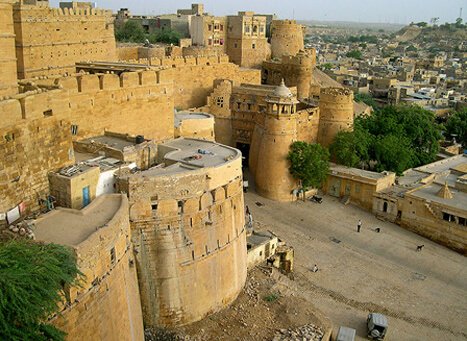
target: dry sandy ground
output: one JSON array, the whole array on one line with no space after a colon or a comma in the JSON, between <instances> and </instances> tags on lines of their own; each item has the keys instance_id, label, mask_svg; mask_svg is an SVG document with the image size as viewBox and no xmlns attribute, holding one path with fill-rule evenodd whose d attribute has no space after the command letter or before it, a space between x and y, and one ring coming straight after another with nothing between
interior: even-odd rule
<instances>
[{"instance_id":1,"label":"dry sandy ground","mask_svg":"<svg viewBox=\"0 0 467 341\"><path fill-rule=\"evenodd\" d=\"M254 220L270 229L295 249L295 282L307 300L316 306L330 318L336 332L340 324L357 329L357 340L366 339L365 319L369 312L380 312L386 314L389 320L389 330L386 340L467 340L467 258L391 223L382 222L369 213L351 205L345 206L336 199L326 195L323 204L309 202L279 203L265 199L253 193L247 193L244 199L252 212ZM362 219L364 226L359 234L356 230L358 219ZM320 270L316 273L308 271L316 263ZM421 252L416 252L416 245L426 245ZM377 227L381 228L380 234L373 231ZM255 202L261 202L263 206L257 206Z\"/></svg>"}]
</instances>

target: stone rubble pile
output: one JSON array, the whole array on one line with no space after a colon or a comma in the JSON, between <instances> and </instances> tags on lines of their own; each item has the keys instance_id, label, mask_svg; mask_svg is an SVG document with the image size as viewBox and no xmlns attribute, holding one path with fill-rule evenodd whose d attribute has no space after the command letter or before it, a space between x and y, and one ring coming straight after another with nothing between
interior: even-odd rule
<instances>
[{"instance_id":1,"label":"stone rubble pile","mask_svg":"<svg viewBox=\"0 0 467 341\"><path fill-rule=\"evenodd\" d=\"M308 324L297 328L281 329L274 337L272 341L321 341L324 335L324 333L321 328L316 326L312 324Z\"/></svg>"},{"instance_id":2,"label":"stone rubble pile","mask_svg":"<svg viewBox=\"0 0 467 341\"><path fill-rule=\"evenodd\" d=\"M9 231L22 237L31 239L35 239L34 230L35 226L33 221L29 220L25 220L17 224L11 225L8 227Z\"/></svg>"}]
</instances>

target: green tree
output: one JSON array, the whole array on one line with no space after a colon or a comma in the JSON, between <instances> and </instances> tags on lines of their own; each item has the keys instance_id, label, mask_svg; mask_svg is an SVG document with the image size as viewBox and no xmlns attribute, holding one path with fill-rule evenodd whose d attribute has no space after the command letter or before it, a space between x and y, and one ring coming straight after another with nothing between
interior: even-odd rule
<instances>
[{"instance_id":1,"label":"green tree","mask_svg":"<svg viewBox=\"0 0 467 341\"><path fill-rule=\"evenodd\" d=\"M461 143L465 149L467 146L467 108L465 108L460 111L456 112L448 118L445 125L446 129L446 133L451 136L454 134L456 137L457 142Z\"/></svg>"},{"instance_id":2,"label":"green tree","mask_svg":"<svg viewBox=\"0 0 467 341\"><path fill-rule=\"evenodd\" d=\"M370 106L374 109L378 108L377 107L377 104L373 97L371 95L362 93L358 93L354 95L354 100L357 102L362 102L369 106Z\"/></svg>"},{"instance_id":3,"label":"green tree","mask_svg":"<svg viewBox=\"0 0 467 341\"><path fill-rule=\"evenodd\" d=\"M332 70L334 67L335 66L331 63L327 63L320 65L320 68L323 70Z\"/></svg>"},{"instance_id":4,"label":"green tree","mask_svg":"<svg viewBox=\"0 0 467 341\"><path fill-rule=\"evenodd\" d=\"M354 131L350 132L344 131L339 132L330 147L330 152L333 160L338 163L350 167L365 166L370 160L369 152L372 142L372 136L360 126L359 121L355 121Z\"/></svg>"},{"instance_id":5,"label":"green tree","mask_svg":"<svg viewBox=\"0 0 467 341\"><path fill-rule=\"evenodd\" d=\"M64 294L64 286L76 285L81 274L77 268L75 256L70 249L63 246L52 244L42 244L29 241L18 240L0 243L0 340L63 340L65 333L43 321L59 310L59 304Z\"/></svg>"},{"instance_id":6,"label":"green tree","mask_svg":"<svg viewBox=\"0 0 467 341\"><path fill-rule=\"evenodd\" d=\"M374 147L375 155L378 162L375 169L380 172L386 170L396 172L396 174L401 175L403 171L409 168L414 167L415 163L414 162L413 151L410 147L410 141L406 138L394 135L381 136L377 138Z\"/></svg>"},{"instance_id":7,"label":"green tree","mask_svg":"<svg viewBox=\"0 0 467 341\"><path fill-rule=\"evenodd\" d=\"M362 119L362 127L375 137L381 136L392 135L402 138L406 138L409 142L408 147L412 149L413 155L414 166L420 166L434 161L439 150L439 141L442 137L440 127L435 121L435 114L418 106L401 105L399 106L389 106L375 112L369 117Z\"/></svg>"},{"instance_id":8,"label":"green tree","mask_svg":"<svg viewBox=\"0 0 467 341\"><path fill-rule=\"evenodd\" d=\"M293 177L301 182L302 188L306 190L310 187L316 188L320 188L326 179L329 171L329 153L327 149L318 144L312 144L301 141L297 141L292 144L287 158L290 163L289 171Z\"/></svg>"},{"instance_id":9,"label":"green tree","mask_svg":"<svg viewBox=\"0 0 467 341\"><path fill-rule=\"evenodd\" d=\"M144 29L140 23L136 21L128 20L122 28L116 30L115 33L116 40L122 42L131 42L140 43L145 42L146 36Z\"/></svg>"},{"instance_id":10,"label":"green tree","mask_svg":"<svg viewBox=\"0 0 467 341\"><path fill-rule=\"evenodd\" d=\"M349 58L352 58L360 60L364 59L363 58L362 52L357 50L351 50L345 55Z\"/></svg>"}]
</instances>

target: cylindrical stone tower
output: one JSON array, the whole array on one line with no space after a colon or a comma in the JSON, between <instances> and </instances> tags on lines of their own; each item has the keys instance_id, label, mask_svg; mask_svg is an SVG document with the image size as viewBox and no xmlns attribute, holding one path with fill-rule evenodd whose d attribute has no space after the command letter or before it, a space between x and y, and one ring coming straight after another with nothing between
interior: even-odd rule
<instances>
[{"instance_id":1,"label":"cylindrical stone tower","mask_svg":"<svg viewBox=\"0 0 467 341\"><path fill-rule=\"evenodd\" d=\"M13 95L16 94L18 89L17 84L17 68L16 61L15 36L13 22L12 6L15 1L13 0L0 0L0 97Z\"/></svg>"},{"instance_id":2,"label":"cylindrical stone tower","mask_svg":"<svg viewBox=\"0 0 467 341\"><path fill-rule=\"evenodd\" d=\"M250 152L250 165L254 166L250 169L253 173L257 193L267 198L278 201L292 201L297 198L293 195L293 190L298 188L298 182L290 175L287 157L290 146L297 138L297 123L298 117L296 113L298 102L287 87L283 83L266 99L267 105L267 113L264 120L264 125L257 125L254 130Z\"/></svg>"},{"instance_id":3,"label":"cylindrical stone tower","mask_svg":"<svg viewBox=\"0 0 467 341\"><path fill-rule=\"evenodd\" d=\"M353 102L353 93L351 90L342 88L322 88L320 94L319 106L320 110L320 118L318 142L322 145L328 147L333 142L335 137L339 131L349 131L353 130L354 113Z\"/></svg>"},{"instance_id":4,"label":"cylindrical stone tower","mask_svg":"<svg viewBox=\"0 0 467 341\"><path fill-rule=\"evenodd\" d=\"M272 59L276 58L280 59L282 56L286 55L295 56L299 51L304 49L304 43L303 26L296 23L295 20L273 20L271 27L271 39Z\"/></svg>"}]
</instances>

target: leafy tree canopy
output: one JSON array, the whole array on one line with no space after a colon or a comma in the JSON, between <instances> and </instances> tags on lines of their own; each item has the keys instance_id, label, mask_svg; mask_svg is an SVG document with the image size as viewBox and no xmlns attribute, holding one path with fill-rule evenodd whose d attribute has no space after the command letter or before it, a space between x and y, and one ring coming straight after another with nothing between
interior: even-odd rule
<instances>
[{"instance_id":1,"label":"leafy tree canopy","mask_svg":"<svg viewBox=\"0 0 467 341\"><path fill-rule=\"evenodd\" d=\"M353 51L349 51L346 55L348 58L352 58L360 60L363 59L363 56L361 51L355 50L351 50Z\"/></svg>"},{"instance_id":2,"label":"leafy tree canopy","mask_svg":"<svg viewBox=\"0 0 467 341\"><path fill-rule=\"evenodd\" d=\"M373 97L371 95L362 93L358 93L354 95L354 100L357 102L362 102L369 106L370 106L374 109L378 108L377 107L377 104Z\"/></svg>"},{"instance_id":3,"label":"leafy tree canopy","mask_svg":"<svg viewBox=\"0 0 467 341\"><path fill-rule=\"evenodd\" d=\"M370 161L370 156L369 152L372 144L372 136L360 126L357 120L353 132L343 131L339 132L330 148L330 152L333 160L338 163L350 167L357 167L366 164Z\"/></svg>"},{"instance_id":4,"label":"leafy tree canopy","mask_svg":"<svg viewBox=\"0 0 467 341\"><path fill-rule=\"evenodd\" d=\"M122 28L116 30L115 35L117 41L124 42L128 42L143 43L146 38L146 34L144 29L140 23L136 21L129 20L124 24Z\"/></svg>"},{"instance_id":5,"label":"leafy tree canopy","mask_svg":"<svg viewBox=\"0 0 467 341\"><path fill-rule=\"evenodd\" d=\"M455 135L457 142L461 143L465 149L467 146L467 108L464 108L460 111L456 112L447 119L446 125L446 131L450 138Z\"/></svg>"},{"instance_id":6,"label":"leafy tree canopy","mask_svg":"<svg viewBox=\"0 0 467 341\"><path fill-rule=\"evenodd\" d=\"M147 39L149 42L154 43L178 44L181 37L180 33L174 30L169 29L161 30L154 32L150 34L146 33L144 29L141 24L137 21L128 20L121 28L116 30L115 35L117 41L124 42L144 43Z\"/></svg>"},{"instance_id":7,"label":"leafy tree canopy","mask_svg":"<svg viewBox=\"0 0 467 341\"><path fill-rule=\"evenodd\" d=\"M355 128L353 132L339 133L331 147L332 158L337 162L347 166L370 165L370 161L376 161L375 169L379 171L386 170L395 172L399 174L409 168L420 166L434 161L439 150L439 142L441 138L440 127L435 121L435 115L431 112L417 106L391 106L375 111L372 116L356 118L355 123Z\"/></svg>"},{"instance_id":8,"label":"leafy tree canopy","mask_svg":"<svg viewBox=\"0 0 467 341\"><path fill-rule=\"evenodd\" d=\"M77 284L77 276L81 274L77 268L75 256L71 250L63 246L52 244L42 244L29 241L18 240L0 243L0 340L63 340L65 334L53 326L43 322L60 309L58 305L64 294L64 286Z\"/></svg>"},{"instance_id":9,"label":"leafy tree canopy","mask_svg":"<svg viewBox=\"0 0 467 341\"><path fill-rule=\"evenodd\" d=\"M289 160L290 164L289 170L293 177L301 181L302 186L305 190L310 187L319 188L323 184L327 177L329 170L329 153L327 149L318 144L310 144L306 142L298 141L292 144L287 158Z\"/></svg>"}]
</instances>

